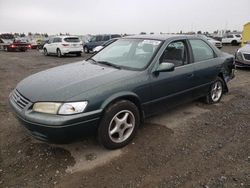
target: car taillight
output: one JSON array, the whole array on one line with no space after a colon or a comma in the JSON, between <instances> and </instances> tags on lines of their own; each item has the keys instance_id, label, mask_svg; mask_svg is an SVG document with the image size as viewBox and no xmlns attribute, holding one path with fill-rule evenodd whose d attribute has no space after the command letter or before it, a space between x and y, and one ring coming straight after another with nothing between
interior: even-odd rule
<instances>
[{"instance_id":1,"label":"car taillight","mask_svg":"<svg viewBox=\"0 0 250 188\"><path fill-rule=\"evenodd\" d=\"M31 49L31 45L27 45L29 46L27 47Z\"/></svg>"},{"instance_id":2,"label":"car taillight","mask_svg":"<svg viewBox=\"0 0 250 188\"><path fill-rule=\"evenodd\" d=\"M13 43L11 46L11 48L15 48L16 47Z\"/></svg>"},{"instance_id":3,"label":"car taillight","mask_svg":"<svg viewBox=\"0 0 250 188\"><path fill-rule=\"evenodd\" d=\"M61 44L64 46L69 46L69 44Z\"/></svg>"}]
</instances>

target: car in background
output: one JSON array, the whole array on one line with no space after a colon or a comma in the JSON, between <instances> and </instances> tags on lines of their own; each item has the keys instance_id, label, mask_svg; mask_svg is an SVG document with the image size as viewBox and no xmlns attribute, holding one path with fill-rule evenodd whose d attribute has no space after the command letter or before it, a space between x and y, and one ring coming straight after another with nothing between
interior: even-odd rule
<instances>
[{"instance_id":1,"label":"car in background","mask_svg":"<svg viewBox=\"0 0 250 188\"><path fill-rule=\"evenodd\" d=\"M221 44L230 44L234 46L239 45L241 43L242 39L242 38L241 34L227 34L227 35L223 37L221 42L223 43Z\"/></svg>"},{"instance_id":2,"label":"car in background","mask_svg":"<svg viewBox=\"0 0 250 188\"><path fill-rule=\"evenodd\" d=\"M222 47L222 42L219 41L205 35L197 34L199 35L194 35L200 37L208 41L212 44L219 49L223 48Z\"/></svg>"},{"instance_id":3,"label":"car in background","mask_svg":"<svg viewBox=\"0 0 250 188\"><path fill-rule=\"evenodd\" d=\"M37 40L35 39L31 39L33 40L29 40L30 46L31 44L31 49L37 49L38 47Z\"/></svg>"},{"instance_id":4,"label":"car in background","mask_svg":"<svg viewBox=\"0 0 250 188\"><path fill-rule=\"evenodd\" d=\"M105 42L101 45L94 48L93 51L95 53L99 52L100 50L109 45L117 40L118 40L118 38L114 38L112 39L111 39Z\"/></svg>"},{"instance_id":5,"label":"car in background","mask_svg":"<svg viewBox=\"0 0 250 188\"><path fill-rule=\"evenodd\" d=\"M36 41L38 46L37 45L37 49L42 50L45 44L49 42L49 41L48 37L47 39L39 39Z\"/></svg>"},{"instance_id":6,"label":"car in background","mask_svg":"<svg viewBox=\"0 0 250 188\"><path fill-rule=\"evenodd\" d=\"M5 34L1 34L0 37L0 49L10 52L16 51L20 51L24 52L31 48L31 46L28 42L26 38L18 37L20 38L15 38L13 34L9 34L7 33Z\"/></svg>"},{"instance_id":7,"label":"car in background","mask_svg":"<svg viewBox=\"0 0 250 188\"><path fill-rule=\"evenodd\" d=\"M119 38L122 36L118 34L106 34L104 35L97 35L92 37L88 42L84 44L83 49L84 47L84 52L87 53L92 52L95 47L103 45L103 43L104 43L109 40L115 38Z\"/></svg>"},{"instance_id":8,"label":"car in background","mask_svg":"<svg viewBox=\"0 0 250 188\"><path fill-rule=\"evenodd\" d=\"M83 48L82 43L78 37L74 36L54 36L56 37L51 37L47 43L43 45L43 51L45 56L53 54L58 55L56 56L61 57L67 54L76 54L77 56L81 56L82 51L83 53Z\"/></svg>"},{"instance_id":9,"label":"car in background","mask_svg":"<svg viewBox=\"0 0 250 188\"><path fill-rule=\"evenodd\" d=\"M222 42L214 39L210 37L206 37L207 40L215 46L220 49L223 47Z\"/></svg>"},{"instance_id":10,"label":"car in background","mask_svg":"<svg viewBox=\"0 0 250 188\"><path fill-rule=\"evenodd\" d=\"M202 98L209 104L218 103L224 93L228 92L227 82L234 78L234 56L220 51L206 40L194 36L170 35L139 35L120 39L112 43L96 54L86 60L57 67L37 73L26 78L19 83L9 96L10 105L20 121L31 133L35 138L45 141L65 140L69 137L77 137L95 131L101 144L109 149L121 148L129 143L134 137L143 119L157 113L161 113L163 109L170 108L185 102Z\"/></svg>"},{"instance_id":11,"label":"car in background","mask_svg":"<svg viewBox=\"0 0 250 188\"><path fill-rule=\"evenodd\" d=\"M235 63L236 67L250 67L250 43L249 41L246 45L238 49L235 55Z\"/></svg>"}]
</instances>

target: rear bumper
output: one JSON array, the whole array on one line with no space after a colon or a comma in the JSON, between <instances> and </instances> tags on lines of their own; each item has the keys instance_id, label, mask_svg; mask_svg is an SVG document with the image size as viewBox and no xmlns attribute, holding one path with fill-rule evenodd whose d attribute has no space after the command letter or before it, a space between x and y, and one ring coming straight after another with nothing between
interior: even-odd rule
<instances>
[{"instance_id":1,"label":"rear bumper","mask_svg":"<svg viewBox=\"0 0 250 188\"><path fill-rule=\"evenodd\" d=\"M61 51L62 54L73 54L82 53L83 52L83 48L62 48Z\"/></svg>"},{"instance_id":2,"label":"rear bumper","mask_svg":"<svg viewBox=\"0 0 250 188\"><path fill-rule=\"evenodd\" d=\"M98 110L84 113L80 114L63 116L61 115L56 115L33 112L31 109L31 105L26 107L25 109L21 109L10 97L9 99L9 103L19 121L25 128L29 130L33 137L39 140L53 142L59 142L70 139L74 139L84 135L88 135L92 133L97 129L102 112L102 110Z\"/></svg>"},{"instance_id":3,"label":"rear bumper","mask_svg":"<svg viewBox=\"0 0 250 188\"><path fill-rule=\"evenodd\" d=\"M22 51L26 51L28 48L28 46L17 46L13 47L9 46L9 48L8 46L9 50L14 51L18 51L16 50Z\"/></svg>"}]
</instances>

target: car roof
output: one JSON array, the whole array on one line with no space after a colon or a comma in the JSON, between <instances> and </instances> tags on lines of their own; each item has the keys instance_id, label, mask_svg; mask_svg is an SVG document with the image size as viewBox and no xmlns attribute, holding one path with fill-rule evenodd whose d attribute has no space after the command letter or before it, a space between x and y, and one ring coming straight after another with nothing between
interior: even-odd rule
<instances>
[{"instance_id":1,"label":"car roof","mask_svg":"<svg viewBox=\"0 0 250 188\"><path fill-rule=\"evenodd\" d=\"M69 35L61 35L59 36L53 36L50 38L78 38L80 37L76 36L71 35L73 36Z\"/></svg>"},{"instance_id":2,"label":"car roof","mask_svg":"<svg viewBox=\"0 0 250 188\"><path fill-rule=\"evenodd\" d=\"M159 40L164 41L168 39L173 38L177 39L180 38L180 39L187 38L201 38L193 35L189 35L175 34L155 34L153 35L135 35L123 37L124 38L129 38L133 39L136 38L140 39L144 39Z\"/></svg>"}]
</instances>

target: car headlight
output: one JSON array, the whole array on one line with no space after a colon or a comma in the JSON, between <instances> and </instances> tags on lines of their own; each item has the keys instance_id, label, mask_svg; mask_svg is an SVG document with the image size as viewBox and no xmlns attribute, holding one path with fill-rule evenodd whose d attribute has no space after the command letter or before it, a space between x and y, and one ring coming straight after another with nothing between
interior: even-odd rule
<instances>
[{"instance_id":1,"label":"car headlight","mask_svg":"<svg viewBox=\"0 0 250 188\"><path fill-rule=\"evenodd\" d=\"M80 113L84 111L88 103L89 102L86 101L82 102L76 102L66 103L62 104L62 105L59 110L58 113L59 114L64 115L75 114Z\"/></svg>"},{"instance_id":2,"label":"car headlight","mask_svg":"<svg viewBox=\"0 0 250 188\"><path fill-rule=\"evenodd\" d=\"M59 107L63 104L59 103L45 102L37 102L39 103L35 103L33 106L33 111L44 113L55 114L57 114Z\"/></svg>"},{"instance_id":3,"label":"car headlight","mask_svg":"<svg viewBox=\"0 0 250 188\"><path fill-rule=\"evenodd\" d=\"M84 111L88 103L87 101L82 101L84 102L76 102L64 103L46 102L41 102L35 103L33 107L33 111L44 113L53 114L67 115L80 113Z\"/></svg>"}]
</instances>

